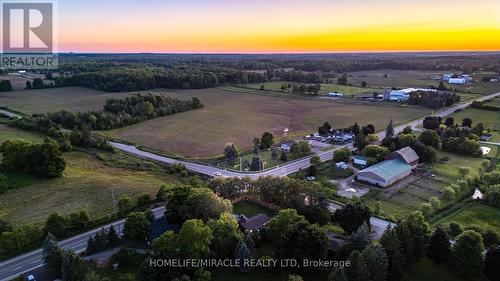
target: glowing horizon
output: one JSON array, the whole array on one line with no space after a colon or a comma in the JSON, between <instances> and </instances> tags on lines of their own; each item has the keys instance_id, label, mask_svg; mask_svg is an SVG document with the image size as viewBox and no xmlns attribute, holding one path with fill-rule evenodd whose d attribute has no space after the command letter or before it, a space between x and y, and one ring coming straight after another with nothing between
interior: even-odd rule
<instances>
[{"instance_id":1,"label":"glowing horizon","mask_svg":"<svg viewBox=\"0 0 500 281\"><path fill-rule=\"evenodd\" d=\"M218 0L194 0L174 1L144 0L140 1L126 0L115 3L94 0L80 1L59 1L59 52L182 53L313 53L336 52L378 52L475 51L500 51L500 1L485 0L480 3L466 0L426 0L404 3L394 0L353 0L349 1L315 0L304 1L294 0L256 0L252 1Z\"/></svg>"}]
</instances>

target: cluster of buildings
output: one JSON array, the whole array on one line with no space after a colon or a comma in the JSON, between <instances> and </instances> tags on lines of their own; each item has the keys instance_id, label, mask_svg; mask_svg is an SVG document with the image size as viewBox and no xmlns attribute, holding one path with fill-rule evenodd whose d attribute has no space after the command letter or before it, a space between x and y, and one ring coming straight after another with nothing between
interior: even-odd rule
<instances>
[{"instance_id":1,"label":"cluster of buildings","mask_svg":"<svg viewBox=\"0 0 500 281\"><path fill-rule=\"evenodd\" d=\"M360 171L356 174L355 179L359 181L364 182L380 187L386 187L412 174L413 170L418 166L419 161L419 157L413 149L409 147L405 147L393 152L388 155L385 160Z\"/></svg>"},{"instance_id":2,"label":"cluster of buildings","mask_svg":"<svg viewBox=\"0 0 500 281\"><path fill-rule=\"evenodd\" d=\"M407 89L394 90L386 91L383 96L384 101L385 100L399 102L404 102L408 101L409 98L411 93L418 92L437 92L437 90L435 89L419 88L405 88Z\"/></svg>"},{"instance_id":3,"label":"cluster of buildings","mask_svg":"<svg viewBox=\"0 0 500 281\"><path fill-rule=\"evenodd\" d=\"M448 74L444 74L442 80L447 82L450 84L466 84L472 82L472 78L471 76L466 74L460 75Z\"/></svg>"}]
</instances>

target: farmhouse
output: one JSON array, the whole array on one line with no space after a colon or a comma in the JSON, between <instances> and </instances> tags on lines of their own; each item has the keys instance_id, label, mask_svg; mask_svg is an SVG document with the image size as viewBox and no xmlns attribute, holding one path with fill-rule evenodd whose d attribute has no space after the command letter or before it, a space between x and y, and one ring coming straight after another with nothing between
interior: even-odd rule
<instances>
[{"instance_id":1,"label":"farmhouse","mask_svg":"<svg viewBox=\"0 0 500 281\"><path fill-rule=\"evenodd\" d=\"M409 147L406 147L387 155L386 160L369 167L358 172L356 176L356 180L365 182L382 187L386 187L410 175L414 169L418 164L419 158L415 151Z\"/></svg>"}]
</instances>

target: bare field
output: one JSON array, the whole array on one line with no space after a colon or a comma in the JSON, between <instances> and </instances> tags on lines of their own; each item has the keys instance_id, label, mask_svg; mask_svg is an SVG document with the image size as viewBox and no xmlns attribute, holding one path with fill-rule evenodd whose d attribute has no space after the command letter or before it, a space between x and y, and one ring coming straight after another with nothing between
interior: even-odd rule
<instances>
[{"instance_id":1,"label":"bare field","mask_svg":"<svg viewBox=\"0 0 500 281\"><path fill-rule=\"evenodd\" d=\"M429 87L430 85L439 86L439 81L430 79L430 77L436 75L442 75L445 71L428 71L406 70L402 70L380 69L382 70L361 71L348 73L348 81L354 85L359 85L362 81L366 81L369 86L394 87ZM383 76L387 73L387 77Z\"/></svg>"},{"instance_id":2,"label":"bare field","mask_svg":"<svg viewBox=\"0 0 500 281\"><path fill-rule=\"evenodd\" d=\"M104 134L170 153L190 157L208 157L222 154L226 143L234 143L239 148L249 148L254 137L260 136L266 131L274 132L275 136L283 138L282 132L285 128L289 128L289 134L295 137L316 131L318 126L327 121L335 127L345 127L357 122L361 124L372 123L379 129L384 128L391 118L397 123L409 120L430 113L428 109L412 107L399 107L395 105L367 105L343 104L330 101L299 99L292 99L228 91L220 89L176 91L158 90L153 91L182 99L198 96L206 106L205 108L154 119L128 127L106 132Z\"/></svg>"},{"instance_id":3,"label":"bare field","mask_svg":"<svg viewBox=\"0 0 500 281\"><path fill-rule=\"evenodd\" d=\"M0 105L5 106L13 110L19 111L28 114L53 112L61 110L71 111L75 112L91 110L101 110L107 98L117 98L129 95L129 93L109 93L87 88L79 87L63 87L61 88L56 88L33 90L28 90L0 93Z\"/></svg>"}]
</instances>

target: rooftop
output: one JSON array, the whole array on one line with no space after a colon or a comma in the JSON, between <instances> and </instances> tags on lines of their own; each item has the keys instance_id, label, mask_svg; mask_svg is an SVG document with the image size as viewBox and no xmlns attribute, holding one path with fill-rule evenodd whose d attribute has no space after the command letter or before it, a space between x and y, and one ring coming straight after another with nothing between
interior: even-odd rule
<instances>
[{"instance_id":1,"label":"rooftop","mask_svg":"<svg viewBox=\"0 0 500 281\"><path fill-rule=\"evenodd\" d=\"M397 176L400 174L412 169L412 167L404 162L400 160L394 159L396 160L386 160L364 169L358 173L365 172L371 172L377 175L386 180L388 180Z\"/></svg>"},{"instance_id":2,"label":"rooftop","mask_svg":"<svg viewBox=\"0 0 500 281\"><path fill-rule=\"evenodd\" d=\"M393 152L399 154L408 164L413 162L419 160L419 156L417 154L411 147L407 146Z\"/></svg>"},{"instance_id":3,"label":"rooftop","mask_svg":"<svg viewBox=\"0 0 500 281\"><path fill-rule=\"evenodd\" d=\"M271 219L268 215L264 214L259 214L250 218L245 222L241 223L241 227L245 229L246 230L255 230L259 229L264 225L268 223Z\"/></svg>"}]
</instances>

